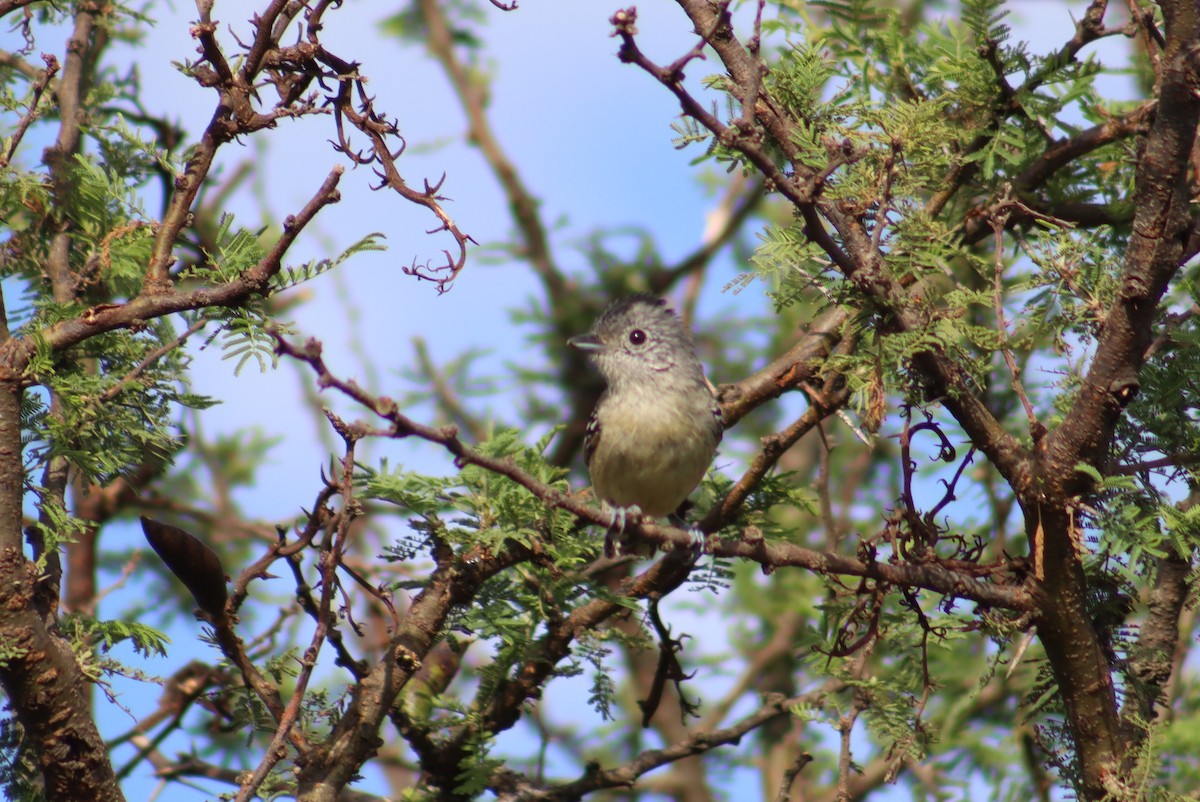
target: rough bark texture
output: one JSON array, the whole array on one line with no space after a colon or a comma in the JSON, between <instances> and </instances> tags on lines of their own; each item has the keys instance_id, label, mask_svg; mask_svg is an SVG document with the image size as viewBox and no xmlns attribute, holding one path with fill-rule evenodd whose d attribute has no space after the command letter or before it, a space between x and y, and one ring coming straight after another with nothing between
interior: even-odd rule
<instances>
[{"instance_id":1,"label":"rough bark texture","mask_svg":"<svg viewBox=\"0 0 1200 802\"><path fill-rule=\"evenodd\" d=\"M1162 294L1181 264L1189 229L1189 163L1200 113L1197 55L1200 44L1200 8L1193 2L1162 3L1166 24L1166 46L1161 63L1158 111L1142 147L1135 192L1133 232L1126 253L1120 295L1106 316L1093 363L1064 422L1047 436L1036 451L1036 479L1030 493L1021 496L1032 553L1040 549L1044 597L1036 621L1066 709L1067 722L1077 745L1077 765L1086 799L1099 799L1112 790L1131 756L1119 717L1110 661L1102 644L1103 635L1086 610L1087 586L1083 573L1074 503L1088 488L1074 467L1082 462L1103 468L1126 393L1135 386Z\"/></svg>"},{"instance_id":2,"label":"rough bark texture","mask_svg":"<svg viewBox=\"0 0 1200 802\"><path fill-rule=\"evenodd\" d=\"M69 644L55 633L53 617L36 603L39 578L34 564L23 554L21 504L24 481L19 420L21 390L17 381L1 381L0 386L0 642L4 659L0 660L0 683L24 731L25 743L34 752L42 773L48 800L86 799L107 802L123 800L105 747L92 718L90 702L91 684L84 678Z\"/></svg>"}]
</instances>

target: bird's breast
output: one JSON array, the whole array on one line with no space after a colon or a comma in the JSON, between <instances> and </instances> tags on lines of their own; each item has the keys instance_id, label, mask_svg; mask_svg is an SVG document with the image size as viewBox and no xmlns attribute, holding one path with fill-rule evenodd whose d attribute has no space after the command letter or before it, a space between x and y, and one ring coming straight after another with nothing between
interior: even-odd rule
<instances>
[{"instance_id":1,"label":"bird's breast","mask_svg":"<svg viewBox=\"0 0 1200 802\"><path fill-rule=\"evenodd\" d=\"M667 398L647 399L649 403L609 405L601 420L601 432L598 453L593 456L591 467L592 482L598 496L614 505L624 507L636 505L648 516L662 517L674 512L702 479L712 459L717 443L715 432L705 415L678 404L671 404Z\"/></svg>"}]
</instances>

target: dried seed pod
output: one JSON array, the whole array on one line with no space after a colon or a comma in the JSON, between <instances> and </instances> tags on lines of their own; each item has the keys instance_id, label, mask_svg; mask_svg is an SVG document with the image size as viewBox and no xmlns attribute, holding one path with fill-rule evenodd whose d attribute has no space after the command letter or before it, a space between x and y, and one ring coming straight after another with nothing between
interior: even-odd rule
<instances>
[{"instance_id":1,"label":"dried seed pod","mask_svg":"<svg viewBox=\"0 0 1200 802\"><path fill-rule=\"evenodd\" d=\"M146 539L168 568L188 589L200 609L215 619L223 618L227 598L226 577L219 558L215 552L196 537L182 529L146 518L142 515L140 519Z\"/></svg>"}]
</instances>

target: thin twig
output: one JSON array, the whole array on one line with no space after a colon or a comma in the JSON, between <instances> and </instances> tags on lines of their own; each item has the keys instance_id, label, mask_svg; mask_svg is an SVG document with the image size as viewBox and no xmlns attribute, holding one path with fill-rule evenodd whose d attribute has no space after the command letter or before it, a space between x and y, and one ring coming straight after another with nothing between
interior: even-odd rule
<instances>
[{"instance_id":1,"label":"thin twig","mask_svg":"<svg viewBox=\"0 0 1200 802\"><path fill-rule=\"evenodd\" d=\"M21 117L11 137L7 152L0 157L0 169L8 167L27 130L40 113L38 106L43 95L57 73L60 67L58 60L53 54L43 54L45 68L39 71L38 75L31 87L32 98L27 110Z\"/></svg>"},{"instance_id":2,"label":"thin twig","mask_svg":"<svg viewBox=\"0 0 1200 802\"><path fill-rule=\"evenodd\" d=\"M1007 328L1003 305L1003 283L1004 261L1003 257L1004 243L1005 215L999 211L993 218L994 244L993 303L997 321L997 327L1001 340L1000 351L1011 375L1013 389L1025 410L1031 432L1036 432L1044 428L1040 423L1021 381L1019 368L1012 352L1008 345Z\"/></svg>"},{"instance_id":3,"label":"thin twig","mask_svg":"<svg viewBox=\"0 0 1200 802\"><path fill-rule=\"evenodd\" d=\"M115 384L103 392L97 399L97 403L104 403L113 399L131 382L137 378L156 361L180 346L209 322L206 318L202 317L195 321L182 333L170 342L152 351L136 366L132 369Z\"/></svg>"}]
</instances>

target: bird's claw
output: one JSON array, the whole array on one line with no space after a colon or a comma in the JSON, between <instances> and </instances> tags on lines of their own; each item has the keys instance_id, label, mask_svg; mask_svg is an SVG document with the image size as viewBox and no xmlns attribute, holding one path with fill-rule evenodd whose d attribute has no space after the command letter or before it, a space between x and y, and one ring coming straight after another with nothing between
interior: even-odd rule
<instances>
[{"instance_id":1,"label":"bird's claw","mask_svg":"<svg viewBox=\"0 0 1200 802\"><path fill-rule=\"evenodd\" d=\"M631 521L637 521L642 515L641 509L636 505L625 507L608 507L612 517L605 539L604 550L605 556L610 558L619 555L620 545L618 537L624 533L627 525Z\"/></svg>"},{"instance_id":2,"label":"bird's claw","mask_svg":"<svg viewBox=\"0 0 1200 802\"><path fill-rule=\"evenodd\" d=\"M641 517L642 513L640 508L636 505L632 505L627 507L610 507L612 518L609 528L619 534L624 532L629 521L635 521Z\"/></svg>"}]
</instances>

